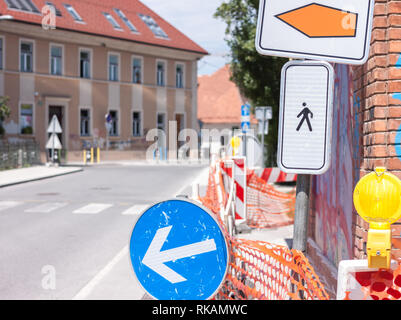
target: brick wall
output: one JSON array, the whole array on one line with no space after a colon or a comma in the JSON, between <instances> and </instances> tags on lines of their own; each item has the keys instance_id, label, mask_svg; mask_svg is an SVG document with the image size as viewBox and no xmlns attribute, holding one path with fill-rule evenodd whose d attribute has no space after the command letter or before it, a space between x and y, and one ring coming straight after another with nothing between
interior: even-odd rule
<instances>
[{"instance_id":1,"label":"brick wall","mask_svg":"<svg viewBox=\"0 0 401 320\"><path fill-rule=\"evenodd\" d=\"M362 66L354 67L354 80L355 95L361 99L361 116L363 120L362 134L363 138L363 153L360 173L361 177L372 171L376 166L384 166L392 173L401 178L401 155L398 150L401 140L401 89L401 1L387 0L376 0L374 15L370 56L368 62ZM356 214L354 229L354 253L356 259L366 259L366 250L367 232L369 225ZM401 224L394 224L393 229L393 253L395 259L401 257Z\"/></svg>"}]
</instances>

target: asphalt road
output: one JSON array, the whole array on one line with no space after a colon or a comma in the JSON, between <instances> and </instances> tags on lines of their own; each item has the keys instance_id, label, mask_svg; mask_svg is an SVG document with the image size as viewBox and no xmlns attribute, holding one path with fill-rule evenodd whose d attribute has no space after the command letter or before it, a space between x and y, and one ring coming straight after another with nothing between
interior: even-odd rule
<instances>
[{"instance_id":1,"label":"asphalt road","mask_svg":"<svg viewBox=\"0 0 401 320\"><path fill-rule=\"evenodd\" d=\"M133 274L128 255L128 245L133 226L139 214L147 205L174 197L178 194L190 194L190 185L206 168L199 166L172 166L137 165L133 166L103 166L87 168L82 172L55 178L0 189L0 299L142 299L144 294Z\"/></svg>"}]
</instances>

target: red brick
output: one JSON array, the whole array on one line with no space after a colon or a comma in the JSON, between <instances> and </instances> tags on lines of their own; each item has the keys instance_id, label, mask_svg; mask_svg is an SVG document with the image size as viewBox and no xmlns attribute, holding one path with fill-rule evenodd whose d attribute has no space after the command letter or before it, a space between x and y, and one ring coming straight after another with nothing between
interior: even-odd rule
<instances>
[{"instance_id":1,"label":"red brick","mask_svg":"<svg viewBox=\"0 0 401 320\"><path fill-rule=\"evenodd\" d=\"M401 118L401 106L397 107L395 106L391 106L393 107L388 107L388 117L393 118Z\"/></svg>"},{"instance_id":2,"label":"red brick","mask_svg":"<svg viewBox=\"0 0 401 320\"><path fill-rule=\"evenodd\" d=\"M384 28L388 26L387 16L376 16L373 21L373 28Z\"/></svg>"},{"instance_id":3,"label":"red brick","mask_svg":"<svg viewBox=\"0 0 401 320\"><path fill-rule=\"evenodd\" d=\"M400 130L401 122L401 120L391 119L389 119L387 124L388 130Z\"/></svg>"},{"instance_id":4,"label":"red brick","mask_svg":"<svg viewBox=\"0 0 401 320\"><path fill-rule=\"evenodd\" d=\"M390 28L388 31L388 39L391 40L397 40L401 39L401 29L399 28ZM380 36L379 34L378 37ZM380 40L379 38L378 40Z\"/></svg>"},{"instance_id":5,"label":"red brick","mask_svg":"<svg viewBox=\"0 0 401 320\"><path fill-rule=\"evenodd\" d=\"M397 53L401 52L401 41L397 41L393 40L389 42L389 52L392 53Z\"/></svg>"},{"instance_id":6,"label":"red brick","mask_svg":"<svg viewBox=\"0 0 401 320\"><path fill-rule=\"evenodd\" d=\"M389 170L401 170L401 160L397 158L388 158L386 162L387 162L386 168Z\"/></svg>"},{"instance_id":7,"label":"red brick","mask_svg":"<svg viewBox=\"0 0 401 320\"><path fill-rule=\"evenodd\" d=\"M388 18L388 25L391 26L401 26L401 16L399 15L390 15Z\"/></svg>"},{"instance_id":8,"label":"red brick","mask_svg":"<svg viewBox=\"0 0 401 320\"><path fill-rule=\"evenodd\" d=\"M401 79L401 68L392 67L388 69L388 79L390 80Z\"/></svg>"},{"instance_id":9,"label":"red brick","mask_svg":"<svg viewBox=\"0 0 401 320\"><path fill-rule=\"evenodd\" d=\"M388 91L392 93L401 92L401 81L389 81L388 84Z\"/></svg>"},{"instance_id":10,"label":"red brick","mask_svg":"<svg viewBox=\"0 0 401 320\"><path fill-rule=\"evenodd\" d=\"M384 4L376 3L374 9L374 15L375 17L381 15L386 15L387 11L387 6Z\"/></svg>"},{"instance_id":11,"label":"red brick","mask_svg":"<svg viewBox=\"0 0 401 320\"><path fill-rule=\"evenodd\" d=\"M390 1L387 6L389 15L390 14L401 14L401 2L399 1Z\"/></svg>"}]
</instances>

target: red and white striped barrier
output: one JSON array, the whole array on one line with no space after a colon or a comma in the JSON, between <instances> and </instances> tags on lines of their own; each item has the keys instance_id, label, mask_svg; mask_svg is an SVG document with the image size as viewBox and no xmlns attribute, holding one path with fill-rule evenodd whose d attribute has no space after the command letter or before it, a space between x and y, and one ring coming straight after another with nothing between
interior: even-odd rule
<instances>
[{"instance_id":1,"label":"red and white striped barrier","mask_svg":"<svg viewBox=\"0 0 401 320\"><path fill-rule=\"evenodd\" d=\"M295 174L288 174L282 171L278 168L263 168L261 169L255 169L255 174L268 183L293 182L297 180L297 175Z\"/></svg>"},{"instance_id":2,"label":"red and white striped barrier","mask_svg":"<svg viewBox=\"0 0 401 320\"><path fill-rule=\"evenodd\" d=\"M230 190L231 180L234 174L235 192L235 220L236 224L246 222L247 216L247 207L246 203L247 191L247 180L245 158L243 157L236 157L232 159L233 163L233 167L228 166L226 161L222 161L221 164L222 171L224 174L224 186L226 191Z\"/></svg>"},{"instance_id":3,"label":"red and white striped barrier","mask_svg":"<svg viewBox=\"0 0 401 320\"><path fill-rule=\"evenodd\" d=\"M401 266L394 260L392 260L391 267L390 269L373 269L368 267L368 260L344 260L340 262L338 270L337 296L337 300L401 300Z\"/></svg>"}]
</instances>

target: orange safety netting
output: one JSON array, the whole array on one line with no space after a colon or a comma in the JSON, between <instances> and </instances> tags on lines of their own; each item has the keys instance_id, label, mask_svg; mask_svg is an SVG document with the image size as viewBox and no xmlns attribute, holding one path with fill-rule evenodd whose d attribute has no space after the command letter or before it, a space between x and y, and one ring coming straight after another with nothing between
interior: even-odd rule
<instances>
[{"instance_id":1,"label":"orange safety netting","mask_svg":"<svg viewBox=\"0 0 401 320\"><path fill-rule=\"evenodd\" d=\"M210 166L209 181L205 197L201 198L201 202L215 214L222 226L230 248L230 258L227 276L221 290L216 294L215 299L249 300L253 299L260 300L328 300L329 297L316 274L306 258L301 252L283 246L271 244L264 242L239 239L230 236L221 220L220 213L221 208L217 189L222 187L221 178L217 183L214 176L216 172L215 166ZM260 188L259 192L269 189Z\"/></svg>"},{"instance_id":2,"label":"orange safety netting","mask_svg":"<svg viewBox=\"0 0 401 320\"><path fill-rule=\"evenodd\" d=\"M247 222L249 227L256 228L264 228L279 227L293 224L293 216L295 208L295 192L293 191L287 194L279 191L256 175L255 173L251 173L247 180Z\"/></svg>"}]
</instances>

